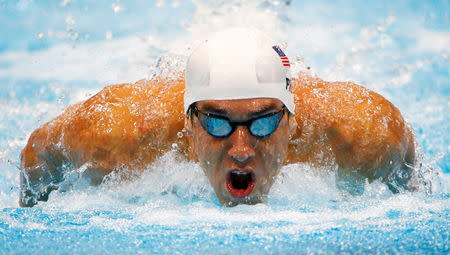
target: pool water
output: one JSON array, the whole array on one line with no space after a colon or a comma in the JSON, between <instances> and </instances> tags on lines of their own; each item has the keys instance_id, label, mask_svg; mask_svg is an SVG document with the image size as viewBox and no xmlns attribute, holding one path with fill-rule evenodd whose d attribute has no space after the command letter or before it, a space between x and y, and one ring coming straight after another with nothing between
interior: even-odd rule
<instances>
[{"instance_id":1,"label":"pool water","mask_svg":"<svg viewBox=\"0 0 450 255\"><path fill-rule=\"evenodd\" d=\"M233 253L280 254L386 253L403 254L448 254L450 227L450 99L449 56L450 34L448 1L316 1L312 2L263 0L235 1L204 0L110 1L65 0L59 1L0 1L0 254L20 253L49 254L55 253L94 254L114 253L227 254ZM123 180L124 172L109 175L100 186L92 187L80 176L81 168L67 173L59 191L52 192L48 201L31 208L18 208L20 152L32 131L61 113L65 107L90 97L108 84L135 81L155 75L169 75L174 70L182 70L187 57L194 47L213 32L226 27L243 25L259 28L282 43L293 65L293 74L302 69L327 80L354 81L381 94L394 103L414 130L417 140L421 166L417 170L421 177L420 192L393 194L380 181L364 185L364 195L353 197L337 189L334 175L323 169L315 169L303 163L285 166L269 194L268 203L251 206L243 205L230 208L221 207L200 167L179 157L175 151L168 153L152 165L141 175Z\"/></svg>"}]
</instances>

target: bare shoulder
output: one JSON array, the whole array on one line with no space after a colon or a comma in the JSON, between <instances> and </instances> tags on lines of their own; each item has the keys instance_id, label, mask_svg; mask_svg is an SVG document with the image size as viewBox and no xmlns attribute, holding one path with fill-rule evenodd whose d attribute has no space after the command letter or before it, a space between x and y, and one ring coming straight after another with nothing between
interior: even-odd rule
<instances>
[{"instance_id":1,"label":"bare shoulder","mask_svg":"<svg viewBox=\"0 0 450 255\"><path fill-rule=\"evenodd\" d=\"M38 163L43 152L47 151L57 146L64 150L68 158L79 163L92 162L100 169L107 172L117 166L131 164L139 159L146 163L151 162L157 154L161 153L177 138L176 133L182 129L184 124L182 105L184 86L184 80L182 76L178 79L166 79L142 80L135 83L130 83L107 86L98 93L85 101L69 107L59 116L34 131L22 153L22 167L29 167Z\"/></svg>"},{"instance_id":2,"label":"bare shoulder","mask_svg":"<svg viewBox=\"0 0 450 255\"><path fill-rule=\"evenodd\" d=\"M401 164L406 161L414 161L414 142L412 132L398 109L381 95L361 86L351 82L326 82L320 79L306 76L301 76L293 82L293 90L295 95L296 109L296 119L298 123L296 138L298 143L295 143L291 146L312 161L333 162L344 168L357 169L364 175L372 179L380 177L374 173L390 162Z\"/></svg>"}]
</instances>

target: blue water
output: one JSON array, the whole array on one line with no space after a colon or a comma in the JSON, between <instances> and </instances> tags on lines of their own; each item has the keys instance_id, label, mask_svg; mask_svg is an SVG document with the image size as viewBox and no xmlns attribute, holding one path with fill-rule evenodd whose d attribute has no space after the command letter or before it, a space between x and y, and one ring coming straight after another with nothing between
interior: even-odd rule
<instances>
[{"instance_id":1,"label":"blue water","mask_svg":"<svg viewBox=\"0 0 450 255\"><path fill-rule=\"evenodd\" d=\"M246 1L182 0L137 1L77 0L45 1L0 1L0 254L23 253L43 254L56 253L174 253L187 254L196 253L319 254L346 253L448 254L450 226L450 99L449 56L450 34L448 1L272 1L252 0ZM392 195L383 183L366 184L364 194L357 197L347 195L336 188L333 174L301 164L286 166L272 189L267 203L254 206L241 205L233 208L221 207L199 166L182 160L173 152L167 154L140 176L124 181L119 174L113 174L98 187L91 187L78 177L77 169L69 173L60 190L51 194L48 202L29 208L18 208L18 197L20 153L32 131L61 113L64 108L89 97L108 84L133 81L182 68L184 59L200 41L216 30L235 25L246 25L259 28L286 45L294 71L305 70L327 80L355 81L385 96L399 108L415 132L421 157L422 188L419 192Z\"/></svg>"}]
</instances>

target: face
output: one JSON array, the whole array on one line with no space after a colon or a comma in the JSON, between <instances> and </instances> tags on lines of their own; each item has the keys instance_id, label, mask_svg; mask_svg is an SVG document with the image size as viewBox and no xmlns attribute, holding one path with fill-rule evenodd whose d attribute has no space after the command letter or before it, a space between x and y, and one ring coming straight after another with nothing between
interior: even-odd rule
<instances>
[{"instance_id":1,"label":"face","mask_svg":"<svg viewBox=\"0 0 450 255\"><path fill-rule=\"evenodd\" d=\"M287 115L289 111L285 110L277 128L269 136L259 137L252 135L246 126L238 125L228 137L215 137L209 134L202 126L198 117L194 113L187 119L186 124L191 142L191 157L200 163L216 193L219 200L223 205L232 206L242 203L251 204L263 202L271 187L284 161L292 128L289 122L294 118ZM276 99L266 98L258 98L256 99L226 100L212 100L197 102L196 106L199 112L222 117L234 122L243 122L273 113L279 112L283 107L282 102Z\"/></svg>"}]
</instances>

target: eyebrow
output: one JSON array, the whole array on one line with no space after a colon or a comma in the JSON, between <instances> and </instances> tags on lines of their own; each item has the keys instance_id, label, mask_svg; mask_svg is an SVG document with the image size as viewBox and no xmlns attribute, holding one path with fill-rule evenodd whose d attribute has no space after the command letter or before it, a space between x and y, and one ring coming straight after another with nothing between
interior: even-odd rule
<instances>
[{"instance_id":1,"label":"eyebrow","mask_svg":"<svg viewBox=\"0 0 450 255\"><path fill-rule=\"evenodd\" d=\"M211 114L223 117L227 117L227 119L230 115L228 111L227 110L206 104L202 107L202 111L205 111ZM250 118L259 117L270 113L270 111L277 109L277 105L273 103L265 105L262 108L249 113Z\"/></svg>"}]
</instances>

